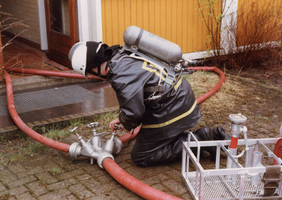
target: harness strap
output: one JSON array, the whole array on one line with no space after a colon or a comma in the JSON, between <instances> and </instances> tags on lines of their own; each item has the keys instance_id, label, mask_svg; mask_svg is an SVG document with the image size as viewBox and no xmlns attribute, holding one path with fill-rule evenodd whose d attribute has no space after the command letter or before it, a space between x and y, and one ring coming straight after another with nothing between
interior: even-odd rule
<instances>
[{"instance_id":1,"label":"harness strap","mask_svg":"<svg viewBox=\"0 0 282 200\"><path fill-rule=\"evenodd\" d=\"M143 34L144 30L142 29L140 29L140 31L136 40L134 44L134 46L136 46L137 47Z\"/></svg>"},{"instance_id":2,"label":"harness strap","mask_svg":"<svg viewBox=\"0 0 282 200\"><path fill-rule=\"evenodd\" d=\"M158 86L152 86L144 88L144 92L150 92L148 93L157 92L164 92L166 90L166 86L164 85L160 85Z\"/></svg>"},{"instance_id":3,"label":"harness strap","mask_svg":"<svg viewBox=\"0 0 282 200\"><path fill-rule=\"evenodd\" d=\"M119 61L123 58L125 57L129 57L145 61L157 67L161 72L164 68L166 70L167 74L163 85L154 86L145 88L145 92L150 92L154 95L144 100L146 103L146 105L150 105L151 106L155 105L161 100L163 96L162 93L165 93L166 90L169 90L170 87L172 87L173 82L177 76L177 75L173 69L165 64L142 53L137 50L137 46L143 33L142 29L141 29L137 38L134 44L134 48L124 44L120 50L111 60L111 62L115 62ZM125 51L133 53L125 56L118 59L118 58ZM154 94L155 92L161 93L155 96Z\"/></svg>"},{"instance_id":4,"label":"harness strap","mask_svg":"<svg viewBox=\"0 0 282 200\"><path fill-rule=\"evenodd\" d=\"M134 53L135 55L130 57L146 61L160 68L160 67L166 69L167 73L174 77L176 77L177 76L174 70L169 66L151 57L140 52L136 49L129 46L125 44L121 46L123 47L122 48L120 52L121 53L125 51L128 51ZM171 85L173 81L172 82L168 84ZM138 56L135 56L136 55Z\"/></svg>"}]
</instances>

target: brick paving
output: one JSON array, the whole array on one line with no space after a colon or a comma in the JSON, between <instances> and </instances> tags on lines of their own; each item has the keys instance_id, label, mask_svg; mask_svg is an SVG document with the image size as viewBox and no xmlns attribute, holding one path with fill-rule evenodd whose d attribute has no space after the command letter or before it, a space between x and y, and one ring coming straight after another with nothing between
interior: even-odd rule
<instances>
[{"instance_id":1,"label":"brick paving","mask_svg":"<svg viewBox=\"0 0 282 200\"><path fill-rule=\"evenodd\" d=\"M143 199L125 188L116 181L103 169L100 168L95 161L93 165L90 165L89 159L72 160L67 153L63 153L52 149L50 149L40 155L33 157L29 157L22 162L17 162L16 164L6 165L0 164L0 199L36 199L40 200L61 199L106 199ZM180 176L181 162L176 162L168 165L144 168L136 167L131 160L129 154L134 143L133 139L129 144L125 144L123 149L119 155L115 156L115 161L127 172L148 185L172 195L185 199L191 199L187 189Z\"/></svg>"}]
</instances>

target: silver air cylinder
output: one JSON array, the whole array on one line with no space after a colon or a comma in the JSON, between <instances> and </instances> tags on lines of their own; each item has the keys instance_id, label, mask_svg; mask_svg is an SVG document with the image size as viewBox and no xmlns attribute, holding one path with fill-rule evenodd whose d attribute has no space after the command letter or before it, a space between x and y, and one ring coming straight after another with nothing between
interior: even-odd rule
<instances>
[{"instance_id":1,"label":"silver air cylinder","mask_svg":"<svg viewBox=\"0 0 282 200\"><path fill-rule=\"evenodd\" d=\"M182 51L180 47L176 44L164 39L160 37L135 26L131 26L126 29L126 30L123 36L124 41L126 45L133 46L137 46L139 51L153 56L159 59L168 63L173 64L177 63L178 61L182 59Z\"/></svg>"}]
</instances>

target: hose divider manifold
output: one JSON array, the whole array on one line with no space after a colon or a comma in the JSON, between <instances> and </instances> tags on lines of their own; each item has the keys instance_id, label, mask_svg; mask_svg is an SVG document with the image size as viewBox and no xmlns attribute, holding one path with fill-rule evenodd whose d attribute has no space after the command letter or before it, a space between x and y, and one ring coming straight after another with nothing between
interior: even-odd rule
<instances>
[{"instance_id":1,"label":"hose divider manifold","mask_svg":"<svg viewBox=\"0 0 282 200\"><path fill-rule=\"evenodd\" d=\"M76 159L80 156L85 156L90 158L91 162L92 165L95 158L100 168L103 168L103 160L107 158L112 158L110 159L114 160L114 158L112 154L118 154L121 150L123 145L121 141L116 137L116 135L115 131L111 134L111 138L107 140L104 145L104 143L102 137L102 135L106 134L108 132L103 132L99 134L97 134L95 127L98 126L98 122L93 122L89 124L86 127L93 128L92 133L93 131L93 137L86 142L84 140L81 136L76 133L80 142L76 142L70 145L69 150L70 156ZM70 132L74 132L76 131L78 127L73 128ZM120 127L117 128L120 129Z\"/></svg>"}]
</instances>

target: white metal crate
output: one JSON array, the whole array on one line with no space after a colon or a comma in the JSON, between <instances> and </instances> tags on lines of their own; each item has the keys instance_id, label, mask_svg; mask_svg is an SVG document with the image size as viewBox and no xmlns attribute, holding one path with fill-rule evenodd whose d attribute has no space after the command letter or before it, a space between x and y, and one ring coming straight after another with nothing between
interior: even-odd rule
<instances>
[{"instance_id":1,"label":"white metal crate","mask_svg":"<svg viewBox=\"0 0 282 200\"><path fill-rule=\"evenodd\" d=\"M263 197L262 196L264 189L264 184L261 180L261 178L266 171L266 167L262 165L258 167L251 167L245 168L235 159L232 156L224 146L228 146L231 142L226 140L214 141L190 141L190 136L189 134L188 141L183 143L182 170L182 177L193 199L198 200L226 200L261 199L282 199L282 194L281 181L277 192L279 196ZM204 169L200 163L200 147L213 146L217 147L215 165L215 169ZM277 156L264 145L267 144L275 144L277 140L276 138L269 138L267 139L248 139L248 145L254 145L257 151L259 147L264 149L270 158L275 158L278 164L281 165L281 159L277 158ZM223 149L232 160L236 164L237 168L220 168L220 149ZM259 185L251 185L251 178L259 174ZM193 153L191 149L193 147L198 148L197 158ZM238 140L238 146L245 145L246 140ZM192 164L195 167L196 171L188 171ZM192 133L190 134L194 137Z\"/></svg>"}]
</instances>

